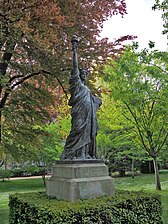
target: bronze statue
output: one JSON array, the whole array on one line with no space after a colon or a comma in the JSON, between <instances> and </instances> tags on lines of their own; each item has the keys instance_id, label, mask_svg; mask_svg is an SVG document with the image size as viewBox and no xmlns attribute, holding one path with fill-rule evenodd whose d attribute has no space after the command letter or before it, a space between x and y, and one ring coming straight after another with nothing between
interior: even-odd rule
<instances>
[{"instance_id":1,"label":"bronze statue","mask_svg":"<svg viewBox=\"0 0 168 224\"><path fill-rule=\"evenodd\" d=\"M102 102L98 97L93 96L89 88L85 84L85 82L88 72L86 68L79 70L78 65L77 51L78 49L78 38L74 35L71 42L72 43L73 59L73 71L72 69L70 80L69 79L71 97L69 101L69 105L71 106L71 114L72 118L71 123L71 130L69 135L67 138L64 149L61 156L61 160L78 160L97 159L96 141L96 137L98 128L96 113Z\"/></svg>"}]
</instances>

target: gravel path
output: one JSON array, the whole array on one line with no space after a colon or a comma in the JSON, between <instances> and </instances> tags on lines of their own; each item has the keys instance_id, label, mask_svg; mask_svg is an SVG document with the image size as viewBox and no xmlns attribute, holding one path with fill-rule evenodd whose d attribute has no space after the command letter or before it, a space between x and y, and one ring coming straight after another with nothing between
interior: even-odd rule
<instances>
[{"instance_id":1,"label":"gravel path","mask_svg":"<svg viewBox=\"0 0 168 224\"><path fill-rule=\"evenodd\" d=\"M42 178L42 176L30 176L28 177L12 177L8 179L13 180L26 179L33 179ZM52 176L51 175L47 175L44 177L48 178Z\"/></svg>"}]
</instances>

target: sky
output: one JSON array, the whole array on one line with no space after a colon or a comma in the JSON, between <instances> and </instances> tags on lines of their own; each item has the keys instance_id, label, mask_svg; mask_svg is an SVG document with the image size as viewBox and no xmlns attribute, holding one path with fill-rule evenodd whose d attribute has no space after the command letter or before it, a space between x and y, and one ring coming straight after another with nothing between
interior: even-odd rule
<instances>
[{"instance_id":1,"label":"sky","mask_svg":"<svg viewBox=\"0 0 168 224\"><path fill-rule=\"evenodd\" d=\"M127 14L123 18L119 15L114 16L104 23L104 27L102 33L101 32L101 37L107 37L112 41L121 37L121 36L128 35L134 35L138 37L134 40L138 42L139 42L140 49L144 48L148 48L149 39L150 40L154 42L155 42L155 49L159 50L164 51L168 50L167 40L166 35L161 34L163 30L163 22L161 16L161 12L157 10L158 11L152 11L152 5L153 7L155 1L153 0L125 0L125 1L127 5ZM130 41L126 43L131 43Z\"/></svg>"}]
</instances>

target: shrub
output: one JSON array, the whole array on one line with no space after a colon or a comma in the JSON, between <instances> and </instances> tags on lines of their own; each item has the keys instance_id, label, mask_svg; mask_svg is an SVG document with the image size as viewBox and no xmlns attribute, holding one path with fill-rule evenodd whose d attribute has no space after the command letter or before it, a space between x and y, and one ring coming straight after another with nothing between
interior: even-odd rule
<instances>
[{"instance_id":1,"label":"shrub","mask_svg":"<svg viewBox=\"0 0 168 224\"><path fill-rule=\"evenodd\" d=\"M24 176L24 169L22 168L16 168L11 170L12 176L13 177L20 177Z\"/></svg>"},{"instance_id":2,"label":"shrub","mask_svg":"<svg viewBox=\"0 0 168 224\"><path fill-rule=\"evenodd\" d=\"M40 168L37 166L29 166L25 168L25 171L26 173L32 175L30 176L35 176L40 175L39 172L40 172Z\"/></svg>"},{"instance_id":3,"label":"shrub","mask_svg":"<svg viewBox=\"0 0 168 224\"><path fill-rule=\"evenodd\" d=\"M160 196L152 194L147 194L143 192L129 192L125 191L123 192L117 192L116 197L107 197L92 199L85 200L81 200L77 202L71 202L60 200L50 198L46 196L44 192L20 194L15 194L10 196L10 200L9 204L10 208L10 224L29 224L27 223L36 224L90 224L127 224L125 223L134 224L161 224L161 205Z\"/></svg>"},{"instance_id":4,"label":"shrub","mask_svg":"<svg viewBox=\"0 0 168 224\"><path fill-rule=\"evenodd\" d=\"M0 180L1 178L3 182L5 179L9 179L11 176L11 171L9 170L0 170Z\"/></svg>"},{"instance_id":5,"label":"shrub","mask_svg":"<svg viewBox=\"0 0 168 224\"><path fill-rule=\"evenodd\" d=\"M21 177L25 176L23 177L28 176L40 176L44 174L45 172L44 168L43 167L33 166L27 166L29 167L20 168L16 168L12 170L12 177Z\"/></svg>"}]
</instances>

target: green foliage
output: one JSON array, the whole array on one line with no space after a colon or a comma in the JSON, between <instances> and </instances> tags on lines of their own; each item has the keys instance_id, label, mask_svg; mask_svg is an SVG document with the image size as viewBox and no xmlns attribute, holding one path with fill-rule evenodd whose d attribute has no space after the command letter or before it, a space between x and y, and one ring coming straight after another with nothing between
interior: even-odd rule
<instances>
[{"instance_id":1,"label":"green foliage","mask_svg":"<svg viewBox=\"0 0 168 224\"><path fill-rule=\"evenodd\" d=\"M51 167L53 163L55 160L59 160L60 154L62 153L64 144L67 136L70 129L70 116L66 117L60 118L57 119L55 123L51 122L50 124L46 124L45 126L36 126L36 128L41 130L45 132L45 135L41 136L40 139L41 145L40 143L39 149L36 154L37 158L38 161L43 163L43 166L47 167Z\"/></svg>"},{"instance_id":2,"label":"green foliage","mask_svg":"<svg viewBox=\"0 0 168 224\"><path fill-rule=\"evenodd\" d=\"M6 160L14 160L18 162L25 161L33 159L34 156L37 150L37 148L39 148L40 143L39 138L45 134L44 132L39 130L35 130L31 123L24 126L24 123L23 126L19 128L19 127L14 128L13 131L11 131L7 130L7 127L5 127L2 137L3 137L3 142L1 142L1 145L0 145L5 156Z\"/></svg>"},{"instance_id":3,"label":"green foliage","mask_svg":"<svg viewBox=\"0 0 168 224\"><path fill-rule=\"evenodd\" d=\"M10 170L4 170L0 169L0 180L1 178L4 182L5 179L8 179L12 177L19 177L34 176L39 176L43 174L44 172L43 168L42 167L34 166L26 166L28 167L21 168L17 168Z\"/></svg>"},{"instance_id":4,"label":"green foliage","mask_svg":"<svg viewBox=\"0 0 168 224\"><path fill-rule=\"evenodd\" d=\"M25 172L25 169L23 168L16 168L11 170L12 173L12 177L20 177L24 176Z\"/></svg>"},{"instance_id":5,"label":"green foliage","mask_svg":"<svg viewBox=\"0 0 168 224\"><path fill-rule=\"evenodd\" d=\"M12 175L10 170L1 170L0 168L0 180L1 178L3 182L5 179L9 179L11 176Z\"/></svg>"},{"instance_id":6,"label":"green foliage","mask_svg":"<svg viewBox=\"0 0 168 224\"><path fill-rule=\"evenodd\" d=\"M39 176L43 174L45 172L43 167L33 166L29 166L31 165L27 166L23 168L16 168L11 170L11 177L19 177L34 176Z\"/></svg>"},{"instance_id":7,"label":"green foliage","mask_svg":"<svg viewBox=\"0 0 168 224\"><path fill-rule=\"evenodd\" d=\"M73 224L82 223L107 223L111 224L124 223L122 224L129 223L143 224L150 223L155 223L161 224L161 207L160 196L152 194L148 194L141 192L117 192L116 197L108 197L85 200L73 203L49 198L43 193L38 193L16 194L10 196L10 200L9 204L10 208L10 224L29 223L40 223L51 224L58 223L62 224L75 223Z\"/></svg>"},{"instance_id":8,"label":"green foliage","mask_svg":"<svg viewBox=\"0 0 168 224\"><path fill-rule=\"evenodd\" d=\"M125 117L122 112L122 108L120 102L114 101L110 96L106 94L102 94L103 98L103 103L98 113L99 131L98 130L97 140L99 157L103 156L110 161L108 165L111 173L117 171L124 174L125 171L129 171L138 168L139 162L146 156L143 150L139 148L136 142L136 136L133 130L132 124ZM106 88L109 88L108 84L106 82Z\"/></svg>"},{"instance_id":9,"label":"green foliage","mask_svg":"<svg viewBox=\"0 0 168 224\"><path fill-rule=\"evenodd\" d=\"M45 125L42 129L48 134L42 138L42 144L41 146L42 150L40 150L40 154L42 152L46 152L46 154L50 155L52 155L50 156L58 159L63 149L63 145L70 129L70 117L63 117L59 119L57 118L56 122ZM49 158L49 160L52 160L52 158Z\"/></svg>"},{"instance_id":10,"label":"green foliage","mask_svg":"<svg viewBox=\"0 0 168 224\"><path fill-rule=\"evenodd\" d=\"M105 70L106 75L105 79L109 84L112 94L113 99L118 102L119 102L122 113L132 126L132 131L134 132L137 145L139 148L143 148L153 159L154 163L156 177L156 187L160 190L157 166L157 158L160 152L164 147L168 138L168 83L167 68L168 52L161 52L154 50L150 50L144 49L138 52L135 43L132 47L128 46L123 55L118 57L115 61L113 59L107 66Z\"/></svg>"},{"instance_id":11,"label":"green foliage","mask_svg":"<svg viewBox=\"0 0 168 224\"><path fill-rule=\"evenodd\" d=\"M154 10L161 10L162 12L162 18L164 22L163 27L164 27L163 34L166 34L167 36L168 32L168 12L167 14L168 8L168 4L167 0L161 0L163 1L159 0L155 0L155 3L153 7L151 8Z\"/></svg>"},{"instance_id":12,"label":"green foliage","mask_svg":"<svg viewBox=\"0 0 168 224\"><path fill-rule=\"evenodd\" d=\"M145 49L140 52L136 52L133 48L128 48L123 55L124 56L118 58L117 61L112 61L110 66L107 66L105 73L107 73L106 80L110 83L110 87L112 91L113 98L116 100L121 102L122 111L127 120L131 123L135 132L139 139L139 143L152 157L159 153L165 142L168 136L168 122L167 124L168 116L168 93L167 64L168 54L167 52L149 51Z\"/></svg>"},{"instance_id":13,"label":"green foliage","mask_svg":"<svg viewBox=\"0 0 168 224\"><path fill-rule=\"evenodd\" d=\"M25 176L26 174L29 175L34 176L38 175L42 175L41 174L43 171L41 167L35 166L28 166L25 170L24 168L25 172Z\"/></svg>"},{"instance_id":14,"label":"green foliage","mask_svg":"<svg viewBox=\"0 0 168 224\"><path fill-rule=\"evenodd\" d=\"M138 151L142 149L153 159L156 180L156 187L159 191L161 189L157 162L157 157L159 156L160 152L164 150L168 136L168 78L167 74L168 67L167 63L168 57L168 52L160 52L156 50L152 50L144 49L138 52L138 46L136 42L132 46L128 46L124 51L123 55L119 55L115 60L110 60L105 70L105 80L108 84L108 88L110 89L112 101L117 102L118 107L121 112L119 117L124 117L124 119L120 119L129 137L125 138L133 146L132 142L136 143L135 147ZM150 48L153 48L153 43L150 41Z\"/></svg>"}]
</instances>

